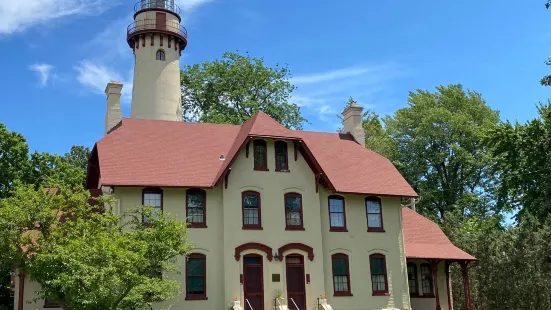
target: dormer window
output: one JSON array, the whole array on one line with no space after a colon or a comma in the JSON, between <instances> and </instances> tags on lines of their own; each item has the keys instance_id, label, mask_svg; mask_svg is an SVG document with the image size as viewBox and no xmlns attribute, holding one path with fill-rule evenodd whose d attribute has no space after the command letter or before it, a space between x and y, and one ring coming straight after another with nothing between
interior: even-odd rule
<instances>
[{"instance_id":1,"label":"dormer window","mask_svg":"<svg viewBox=\"0 0 551 310\"><path fill-rule=\"evenodd\" d=\"M162 50L158 50L156 54L156 60L165 61L165 52Z\"/></svg>"},{"instance_id":2,"label":"dormer window","mask_svg":"<svg viewBox=\"0 0 551 310\"><path fill-rule=\"evenodd\" d=\"M275 170L278 171L288 171L288 150L287 143L284 141L277 141L274 143L275 153L275 162L276 166Z\"/></svg>"},{"instance_id":3,"label":"dormer window","mask_svg":"<svg viewBox=\"0 0 551 310\"><path fill-rule=\"evenodd\" d=\"M264 171L268 171L267 162L267 145L265 140L254 140L253 144L254 156L254 170Z\"/></svg>"}]
</instances>

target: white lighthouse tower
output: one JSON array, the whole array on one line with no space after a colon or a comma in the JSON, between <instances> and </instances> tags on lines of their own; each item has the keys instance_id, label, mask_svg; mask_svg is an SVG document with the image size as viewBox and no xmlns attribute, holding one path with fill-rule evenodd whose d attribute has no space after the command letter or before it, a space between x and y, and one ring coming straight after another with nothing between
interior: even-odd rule
<instances>
[{"instance_id":1,"label":"white lighthouse tower","mask_svg":"<svg viewBox=\"0 0 551 310\"><path fill-rule=\"evenodd\" d=\"M133 50L135 57L131 112L131 118L182 121L181 105L180 70L179 63L181 52L187 46L187 31L181 24L180 8L171 0L141 0L134 6L134 22L127 27L127 42Z\"/></svg>"}]
</instances>

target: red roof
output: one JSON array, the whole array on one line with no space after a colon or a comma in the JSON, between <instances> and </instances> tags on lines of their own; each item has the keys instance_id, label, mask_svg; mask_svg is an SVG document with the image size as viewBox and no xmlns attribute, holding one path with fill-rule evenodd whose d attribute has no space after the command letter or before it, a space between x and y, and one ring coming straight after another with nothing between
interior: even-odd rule
<instances>
[{"instance_id":1,"label":"red roof","mask_svg":"<svg viewBox=\"0 0 551 310\"><path fill-rule=\"evenodd\" d=\"M477 260L474 257L453 245L437 224L425 217L408 208L404 207L402 211L406 258L412 258L458 260Z\"/></svg>"},{"instance_id":2,"label":"red roof","mask_svg":"<svg viewBox=\"0 0 551 310\"><path fill-rule=\"evenodd\" d=\"M312 167L316 168L329 187L336 192L370 194L409 197L417 197L416 193L389 160L378 154L363 147L354 141L350 135L345 134L289 130L262 112L258 112L248 121L241 126L222 124L194 123L124 118L121 126L98 141L93 152L97 152L102 185L123 186L198 187L214 187L231 165L239 151L246 143L250 137L269 137L300 141L302 149ZM219 159L224 155L224 160Z\"/></svg>"}]
</instances>

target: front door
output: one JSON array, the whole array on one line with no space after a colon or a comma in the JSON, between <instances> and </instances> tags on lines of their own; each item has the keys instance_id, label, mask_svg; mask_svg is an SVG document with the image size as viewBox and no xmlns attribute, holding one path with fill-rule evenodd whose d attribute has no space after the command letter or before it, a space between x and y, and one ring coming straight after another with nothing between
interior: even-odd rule
<instances>
[{"instance_id":1,"label":"front door","mask_svg":"<svg viewBox=\"0 0 551 310\"><path fill-rule=\"evenodd\" d=\"M245 296L244 309L247 310L263 310L263 273L262 256L253 254L249 255L245 255L243 259L244 269L244 298Z\"/></svg>"},{"instance_id":2,"label":"front door","mask_svg":"<svg viewBox=\"0 0 551 310\"><path fill-rule=\"evenodd\" d=\"M166 22L167 20L166 13L162 13L158 12L156 14L156 29L161 30L166 30Z\"/></svg>"},{"instance_id":3,"label":"front door","mask_svg":"<svg viewBox=\"0 0 551 310\"><path fill-rule=\"evenodd\" d=\"M288 304L288 308L294 310L298 307L299 310L306 310L305 285L304 256L300 255L287 255L286 258L286 278L287 288Z\"/></svg>"}]
</instances>

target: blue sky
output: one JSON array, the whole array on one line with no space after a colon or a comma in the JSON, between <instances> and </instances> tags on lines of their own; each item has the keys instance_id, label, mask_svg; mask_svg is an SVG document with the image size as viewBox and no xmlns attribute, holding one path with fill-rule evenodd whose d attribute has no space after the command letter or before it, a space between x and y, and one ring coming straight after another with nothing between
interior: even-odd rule
<instances>
[{"instance_id":1,"label":"blue sky","mask_svg":"<svg viewBox=\"0 0 551 310\"><path fill-rule=\"evenodd\" d=\"M349 96L355 97L360 104L384 115L405 106L408 91L419 89L433 90L438 85L461 83L467 88L480 92L491 107L501 111L502 118L523 122L536 116L535 104L548 100L551 90L540 86L538 80L551 69L542 63L551 55L551 34L548 25L551 12L544 9L544 0L516 1L491 0L437 1L402 1L347 0L341 1L282 0L274 1L244 0L176 0L185 11L183 23L188 29L189 43L181 60L181 65L198 63L218 58L226 51L248 52L253 56L263 56L267 65L288 64L294 76L293 82L298 88L293 99L302 106L303 115L312 123L306 129L334 131L340 122L336 116L342 109ZM132 20L134 0L0 0L0 122L25 136L32 150L65 153L74 145L92 146L103 134L105 103L103 91L108 80L117 79L125 82L124 115L129 116L133 56L125 41L126 27Z\"/></svg>"}]
</instances>

